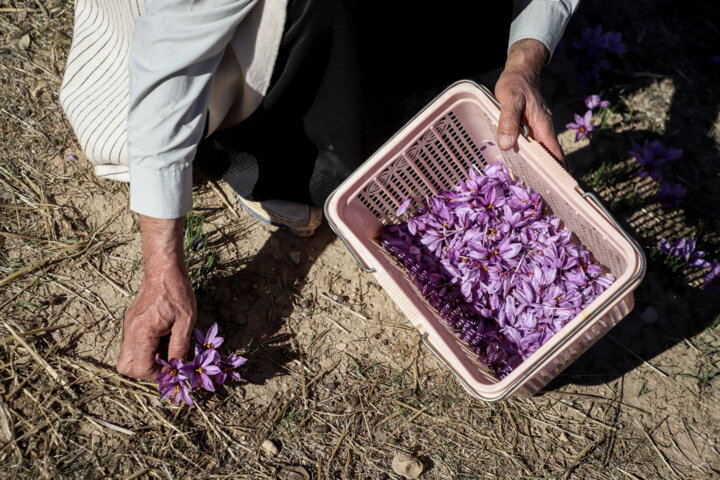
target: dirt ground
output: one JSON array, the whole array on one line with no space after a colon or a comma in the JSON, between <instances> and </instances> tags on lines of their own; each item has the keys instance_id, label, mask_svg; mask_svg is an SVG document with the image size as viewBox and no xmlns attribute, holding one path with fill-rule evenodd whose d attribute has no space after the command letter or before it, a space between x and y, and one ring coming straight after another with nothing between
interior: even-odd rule
<instances>
[{"instance_id":1,"label":"dirt ground","mask_svg":"<svg viewBox=\"0 0 720 480\"><path fill-rule=\"evenodd\" d=\"M60 108L57 95L72 34L72 3L62 0L0 0L0 441L0 478L288 478L288 466L303 466L312 478L399 479L390 466L394 456L405 451L423 461L423 479L720 479L720 410L718 378L720 371L720 301L717 294L701 291L703 272L667 264L654 250L660 237L696 236L710 258L720 258L720 117L720 67L717 63L720 13L712 1L685 1L681 10L669 1L585 3L568 28L566 40L578 39L582 29L602 23L606 30L621 31L630 51L605 75L602 92L615 106L593 141L574 142L574 133L563 128L582 107L583 94L598 93L578 84L576 64L560 51L548 68L544 86L568 160L586 190L597 192L648 253L648 276L635 294L636 307L624 321L535 397L488 404L472 399L421 343L418 334L370 275L364 273L326 224L314 238L302 239L257 222L236 205L229 186L196 173L194 218L202 221L207 247L187 252L198 298L198 326L205 329L216 321L227 338L223 351L240 353L250 360L240 370L246 381L229 385L216 395L199 398L198 408L176 407L160 401L153 385L124 378L114 371L123 317L143 274L137 217L128 210L128 186L95 179ZM657 185L635 175L628 152L630 141L650 138L686 152L668 172L689 191L680 209L666 209L657 200ZM412 114L418 99L397 99L399 116ZM259 446L271 438L280 452L270 456ZM497 71L477 78L492 87Z\"/></svg>"}]
</instances>

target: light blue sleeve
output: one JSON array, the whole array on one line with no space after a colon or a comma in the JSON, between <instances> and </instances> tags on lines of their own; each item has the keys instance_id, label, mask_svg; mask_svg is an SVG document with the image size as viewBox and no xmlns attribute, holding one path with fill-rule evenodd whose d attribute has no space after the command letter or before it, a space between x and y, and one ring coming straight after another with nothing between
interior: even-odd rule
<instances>
[{"instance_id":1,"label":"light blue sleeve","mask_svg":"<svg viewBox=\"0 0 720 480\"><path fill-rule=\"evenodd\" d=\"M522 39L535 39L543 43L549 51L548 62L552 56L556 47L564 32L570 18L579 6L580 0L514 0L514 7L513 20L510 27L509 46Z\"/></svg>"},{"instance_id":2,"label":"light blue sleeve","mask_svg":"<svg viewBox=\"0 0 720 480\"><path fill-rule=\"evenodd\" d=\"M237 27L258 0L146 0L146 15L137 19L130 52L130 104L127 123L130 184L130 208L135 212L155 218L171 219L183 217L192 207L192 162L204 129L212 79L228 43L234 35Z\"/></svg>"}]
</instances>

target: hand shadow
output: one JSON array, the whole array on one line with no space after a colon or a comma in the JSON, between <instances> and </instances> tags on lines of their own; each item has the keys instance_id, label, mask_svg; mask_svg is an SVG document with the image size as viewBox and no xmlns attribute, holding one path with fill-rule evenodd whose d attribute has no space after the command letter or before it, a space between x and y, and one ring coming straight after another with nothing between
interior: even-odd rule
<instances>
[{"instance_id":1,"label":"hand shadow","mask_svg":"<svg viewBox=\"0 0 720 480\"><path fill-rule=\"evenodd\" d=\"M204 331L214 322L218 323L221 336L225 337L223 352L240 354L249 359L242 369L242 377L252 384L263 384L269 379L283 372L287 363L296 359L298 354L293 344L293 335L283 328L287 323L293 321L294 313L300 299L300 292L307 281L308 274L315 260L335 237L328 225L323 225L312 238L298 238L286 231L276 228L260 249L249 258L239 260L234 264L230 275L210 279L197 294L198 306L197 327ZM235 237L231 232L223 241L238 242L245 241L244 229L240 229Z\"/></svg>"}]
</instances>

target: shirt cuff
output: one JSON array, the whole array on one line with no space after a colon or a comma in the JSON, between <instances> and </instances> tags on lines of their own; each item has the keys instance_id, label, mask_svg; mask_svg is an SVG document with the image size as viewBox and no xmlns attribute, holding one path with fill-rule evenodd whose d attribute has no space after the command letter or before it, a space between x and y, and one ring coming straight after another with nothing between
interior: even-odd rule
<instances>
[{"instance_id":1,"label":"shirt cuff","mask_svg":"<svg viewBox=\"0 0 720 480\"><path fill-rule=\"evenodd\" d=\"M547 62L549 62L571 16L577 3L572 1L567 2L560 0L535 0L527 3L511 23L508 48L517 41L524 39L536 39L545 45L549 53Z\"/></svg>"},{"instance_id":2,"label":"shirt cuff","mask_svg":"<svg viewBox=\"0 0 720 480\"><path fill-rule=\"evenodd\" d=\"M130 165L130 209L137 213L154 218L165 219L177 219L185 216L192 209L192 165L179 169L171 169L155 170L143 168L136 165Z\"/></svg>"}]
</instances>

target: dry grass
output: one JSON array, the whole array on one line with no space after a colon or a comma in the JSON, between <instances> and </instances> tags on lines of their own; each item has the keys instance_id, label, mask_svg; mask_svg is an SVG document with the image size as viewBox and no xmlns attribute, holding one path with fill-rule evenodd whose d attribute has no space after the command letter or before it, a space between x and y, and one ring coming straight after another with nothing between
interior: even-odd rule
<instances>
[{"instance_id":1,"label":"dry grass","mask_svg":"<svg viewBox=\"0 0 720 480\"><path fill-rule=\"evenodd\" d=\"M697 292L697 277L682 280L656 260L637 295L637 309L624 323L539 396L495 404L475 402L422 347L417 334L368 275L362 275L347 252L326 228L307 243L253 223L244 212L235 211L226 186L201 180L196 190L196 213L203 216L210 247L220 255L217 267L200 279L200 324L205 327L217 318L228 337L228 347L249 357L244 385L232 385L215 396L200 399L197 409L179 408L160 402L153 385L120 377L113 368L123 316L142 273L136 220L127 211L127 186L97 180L86 162L66 160L67 153L81 154L56 98L71 36L72 6L64 1L0 0L0 24L3 33L0 68L0 389L0 475L4 478L275 478L284 465L303 465L314 478L397 478L390 468L391 457L402 450L418 456L426 466L426 479L571 479L677 479L718 477L720 414L711 373L717 371L720 347L717 298ZM628 65L618 74L635 117L611 129L616 133L656 130L676 142L684 135L674 130L667 81L684 77L661 70L655 84ZM706 245L717 254L718 207L703 203L704 212L667 212L651 202L652 192L646 190L642 206L619 204L616 212L648 248L661 232L688 233L702 226ZM691 177L716 174L717 139L705 137L686 147L699 159L686 173ZM572 154L585 162L590 188L604 153L620 138ZM636 180L610 176L594 187L608 200L635 187ZM552 98L563 112L563 73L550 74ZM30 33L31 47L20 51L4 48L13 37ZM258 447L269 437L282 446L278 457L270 457ZM663 320L645 326L639 316L649 306L659 311ZM657 21L657 29L689 28L680 20ZM286 257L290 250L302 251L303 264L295 267ZM595 23L591 10L576 21Z\"/></svg>"}]
</instances>

